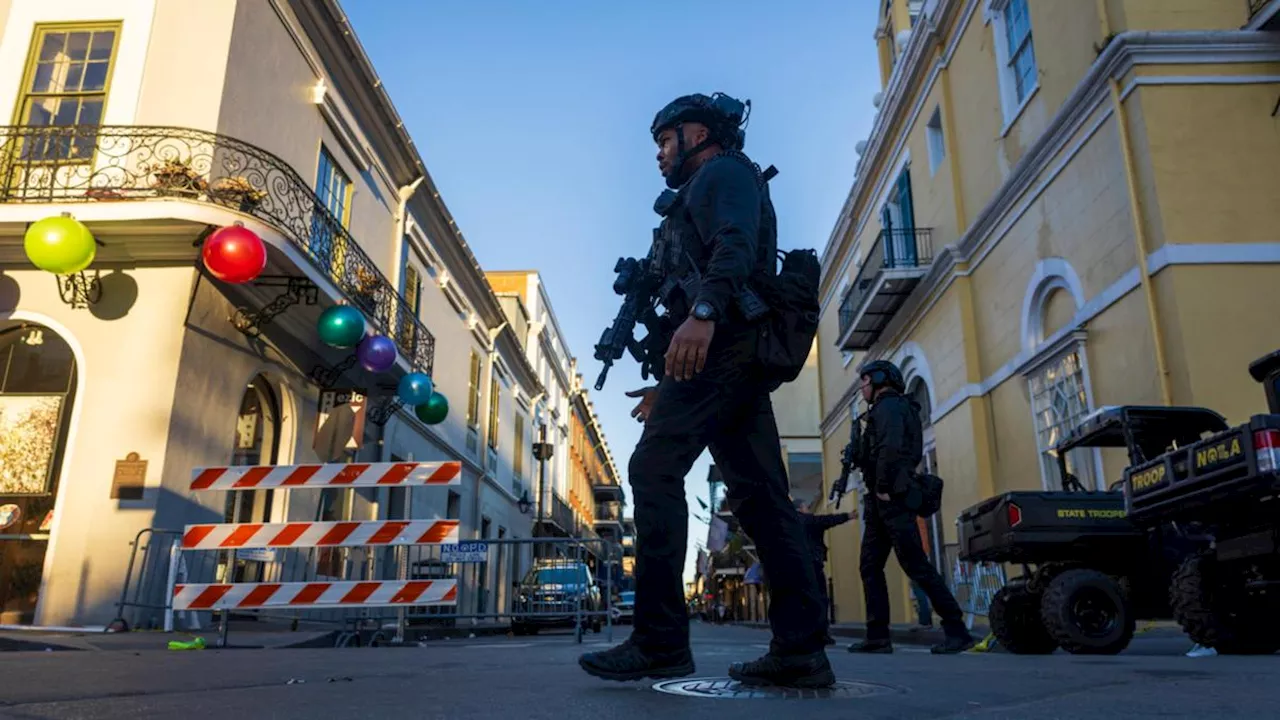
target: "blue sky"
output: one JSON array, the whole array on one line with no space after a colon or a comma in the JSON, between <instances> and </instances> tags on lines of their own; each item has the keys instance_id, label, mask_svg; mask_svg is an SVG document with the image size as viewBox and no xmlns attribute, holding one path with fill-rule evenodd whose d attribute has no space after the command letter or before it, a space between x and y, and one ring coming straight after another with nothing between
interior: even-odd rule
<instances>
[{"instance_id":1,"label":"blue sky","mask_svg":"<svg viewBox=\"0 0 1280 720\"><path fill-rule=\"evenodd\" d=\"M651 205L663 186L648 129L655 112L678 95L721 91L753 102L745 151L764 168L773 163L781 172L770 184L779 219L779 246L823 249L854 176L856 142L867 138L874 116L872 97L880 86L873 35L877 3L870 0L792 0L784 12L777 0L636 0L624 3L595 0L398 0L343 0L343 5L467 241L485 269L536 269L544 275L559 322L589 384L601 367L592 357L594 343L616 312L621 298L612 294L613 264L619 256L643 256L657 220ZM629 455L641 432L623 392L643 385L636 365L627 358L613 367L603 391L591 394L624 482ZM693 496L707 498L708 453L692 469L686 485L691 510L701 512ZM692 576L694 547L706 539L706 526L691 517L687 578Z\"/></svg>"}]
</instances>

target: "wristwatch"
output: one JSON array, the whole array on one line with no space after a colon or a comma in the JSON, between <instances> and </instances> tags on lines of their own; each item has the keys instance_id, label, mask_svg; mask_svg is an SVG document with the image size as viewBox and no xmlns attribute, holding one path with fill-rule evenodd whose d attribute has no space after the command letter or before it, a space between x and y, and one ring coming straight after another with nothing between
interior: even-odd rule
<instances>
[{"instance_id":1,"label":"wristwatch","mask_svg":"<svg viewBox=\"0 0 1280 720\"><path fill-rule=\"evenodd\" d=\"M715 310L710 304L704 301L699 301L694 306L691 315L698 320L707 321L715 321Z\"/></svg>"}]
</instances>

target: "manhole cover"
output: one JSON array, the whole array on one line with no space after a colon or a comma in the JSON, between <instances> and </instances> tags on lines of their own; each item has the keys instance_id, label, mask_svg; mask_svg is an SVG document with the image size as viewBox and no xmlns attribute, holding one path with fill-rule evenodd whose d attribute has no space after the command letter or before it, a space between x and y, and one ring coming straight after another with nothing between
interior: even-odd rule
<instances>
[{"instance_id":1,"label":"manhole cover","mask_svg":"<svg viewBox=\"0 0 1280 720\"><path fill-rule=\"evenodd\" d=\"M758 687L744 685L728 677L682 679L656 683L653 688L661 692L680 696L722 699L853 699L894 692L895 688L888 686L856 681L838 681L833 687L821 689L800 689L776 687Z\"/></svg>"}]
</instances>

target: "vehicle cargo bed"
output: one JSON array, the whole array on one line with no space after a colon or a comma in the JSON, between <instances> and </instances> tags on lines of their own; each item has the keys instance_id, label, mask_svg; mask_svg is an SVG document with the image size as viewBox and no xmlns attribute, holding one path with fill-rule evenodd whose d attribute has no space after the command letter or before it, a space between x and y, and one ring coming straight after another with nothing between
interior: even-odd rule
<instances>
[{"instance_id":1,"label":"vehicle cargo bed","mask_svg":"<svg viewBox=\"0 0 1280 720\"><path fill-rule=\"evenodd\" d=\"M1276 494L1280 486L1280 415L1256 415L1247 423L1162 455L1147 463L1127 469L1124 480L1130 496L1128 513L1135 522L1144 526L1172 520L1186 519L1209 520L1223 516L1231 518L1254 509L1260 501Z\"/></svg>"},{"instance_id":2,"label":"vehicle cargo bed","mask_svg":"<svg viewBox=\"0 0 1280 720\"><path fill-rule=\"evenodd\" d=\"M960 560L968 562L1008 562L1033 564L1070 560L1083 560L1093 554L1114 558L1113 554L1143 547L1146 534L1126 519L1124 495L1120 492L1015 491L996 496L964 510L958 518Z\"/></svg>"}]
</instances>

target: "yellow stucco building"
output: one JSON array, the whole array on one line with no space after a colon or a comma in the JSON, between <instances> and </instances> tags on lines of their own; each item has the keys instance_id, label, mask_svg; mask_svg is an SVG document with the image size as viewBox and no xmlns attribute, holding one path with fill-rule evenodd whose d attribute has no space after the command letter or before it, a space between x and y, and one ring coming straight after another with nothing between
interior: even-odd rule
<instances>
[{"instance_id":1,"label":"yellow stucco building","mask_svg":"<svg viewBox=\"0 0 1280 720\"><path fill-rule=\"evenodd\" d=\"M1058 487L1049 452L1063 432L1100 406L1135 403L1204 405L1239 423L1266 406L1245 366L1280 345L1280 328L1271 317L1280 296L1280 208L1274 200L1280 177L1280 41L1280 0L926 0L882 0L878 33L883 89L873 100L878 112L871 136L861 145L856 177L823 255L820 361L823 453L827 483L837 476L856 396L856 368L870 358L889 358L901 364L911 392L926 409L926 463L947 481L944 509L925 527L930 553L947 575L955 559L955 518L963 508L1001 491ZM829 534L837 619L856 622L865 616L857 565L861 524L850 522ZM1086 485L1103 488L1121 477L1123 454L1082 449L1067 463ZM893 561L889 563L896 621L911 618L909 586Z\"/></svg>"}]
</instances>

